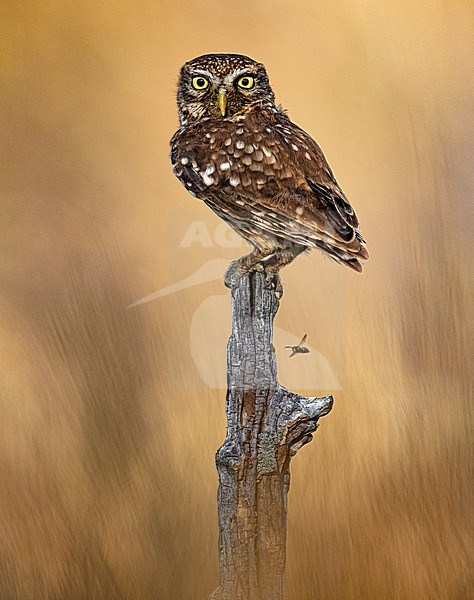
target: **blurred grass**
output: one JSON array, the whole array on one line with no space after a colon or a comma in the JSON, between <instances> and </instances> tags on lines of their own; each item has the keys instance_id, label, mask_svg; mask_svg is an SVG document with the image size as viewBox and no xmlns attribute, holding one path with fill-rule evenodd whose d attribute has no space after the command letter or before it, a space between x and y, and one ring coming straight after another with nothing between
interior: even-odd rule
<instances>
[{"instance_id":1,"label":"blurred grass","mask_svg":"<svg viewBox=\"0 0 474 600\"><path fill-rule=\"evenodd\" d=\"M288 583L290 600L468 599L473 592L469 578L470 456L469 370L469 203L472 180L467 147L472 136L471 2L299 2L255 1L248 5L193 0L189 3L33 1L24 6L3 2L0 69L2 129L1 144L1 286L0 347L1 373L0 598L4 600L200 599L216 585L217 571L214 451L225 436L224 393L206 389L190 357L188 332L193 313L208 294L226 293L220 282L208 283L127 311L126 305L191 273L212 257L238 257L239 249L223 247L178 249L175 234L188 221L200 219L213 231L219 220L182 191L169 166L168 141L177 126L174 92L178 69L185 60L208 51L237 51L256 57L267 65L277 95L294 120L316 137L359 214L372 258L362 276L347 273L315 254L297 261L284 272L285 295L277 323L291 332L308 331L345 384L315 439L294 461L289 504ZM202 341L210 363L218 349ZM331 291L345 288L343 299Z\"/></svg>"}]
</instances>

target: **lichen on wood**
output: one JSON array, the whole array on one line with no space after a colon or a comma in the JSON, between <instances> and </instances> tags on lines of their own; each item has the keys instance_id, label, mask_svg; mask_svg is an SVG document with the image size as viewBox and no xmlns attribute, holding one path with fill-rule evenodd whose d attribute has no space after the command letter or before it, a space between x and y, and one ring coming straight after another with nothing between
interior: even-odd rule
<instances>
[{"instance_id":1,"label":"lichen on wood","mask_svg":"<svg viewBox=\"0 0 474 600\"><path fill-rule=\"evenodd\" d=\"M280 429L276 431L265 431L258 434L257 451L257 481L260 481L263 475L267 475L277 471L278 466L277 461L277 449L282 433Z\"/></svg>"}]
</instances>

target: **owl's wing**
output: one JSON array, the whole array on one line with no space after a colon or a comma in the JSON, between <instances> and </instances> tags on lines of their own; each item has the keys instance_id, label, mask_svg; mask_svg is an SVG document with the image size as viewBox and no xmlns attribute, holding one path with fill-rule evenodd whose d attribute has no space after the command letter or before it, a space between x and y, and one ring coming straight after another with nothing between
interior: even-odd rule
<instances>
[{"instance_id":1,"label":"owl's wing","mask_svg":"<svg viewBox=\"0 0 474 600\"><path fill-rule=\"evenodd\" d=\"M338 184L319 145L303 130L284 117L285 121L276 123L275 127L276 135L283 138L285 145L282 153L287 157L304 176L307 185L314 195L314 209L323 211L336 228L341 228L346 233L346 225L354 230L359 230L359 221L345 194Z\"/></svg>"},{"instance_id":2,"label":"owl's wing","mask_svg":"<svg viewBox=\"0 0 474 600\"><path fill-rule=\"evenodd\" d=\"M321 241L335 245L341 249L362 258L367 258L368 254L363 245L364 241L359 231L359 221L354 211L336 180L318 144L305 132L294 124L282 113L276 113L273 117L272 126L260 128L264 131L260 145L264 148L270 145L275 161L272 165L274 178L278 186L278 193L268 194L265 185L261 187L259 197L262 204L283 217L280 224L286 237L298 242L303 238L308 243L322 248ZM264 173L271 179L271 169L264 169Z\"/></svg>"}]
</instances>

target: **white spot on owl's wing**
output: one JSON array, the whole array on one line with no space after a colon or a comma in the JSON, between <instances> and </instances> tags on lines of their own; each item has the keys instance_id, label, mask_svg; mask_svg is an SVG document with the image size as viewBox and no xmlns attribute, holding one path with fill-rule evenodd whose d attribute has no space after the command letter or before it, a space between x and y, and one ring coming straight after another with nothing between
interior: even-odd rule
<instances>
[{"instance_id":1,"label":"white spot on owl's wing","mask_svg":"<svg viewBox=\"0 0 474 600\"><path fill-rule=\"evenodd\" d=\"M209 186L214 184L215 183L214 179L207 174L207 172L203 172L202 171L201 176L205 185Z\"/></svg>"},{"instance_id":2,"label":"white spot on owl's wing","mask_svg":"<svg viewBox=\"0 0 474 600\"><path fill-rule=\"evenodd\" d=\"M235 145L237 149L242 149L246 146L245 145L244 141L240 140L238 140Z\"/></svg>"},{"instance_id":3,"label":"white spot on owl's wing","mask_svg":"<svg viewBox=\"0 0 474 600\"><path fill-rule=\"evenodd\" d=\"M180 160L181 164L183 165L187 165L189 163L189 159L186 157L182 157Z\"/></svg>"},{"instance_id":4,"label":"white spot on owl's wing","mask_svg":"<svg viewBox=\"0 0 474 600\"><path fill-rule=\"evenodd\" d=\"M225 171L230 169L230 163L228 162L223 162L219 167L221 171Z\"/></svg>"}]
</instances>

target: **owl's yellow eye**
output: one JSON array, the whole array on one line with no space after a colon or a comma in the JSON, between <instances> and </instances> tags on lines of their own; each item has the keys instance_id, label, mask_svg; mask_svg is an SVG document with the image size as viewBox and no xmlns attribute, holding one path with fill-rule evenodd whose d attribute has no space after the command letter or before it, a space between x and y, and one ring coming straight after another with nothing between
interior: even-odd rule
<instances>
[{"instance_id":1,"label":"owl's yellow eye","mask_svg":"<svg viewBox=\"0 0 474 600\"><path fill-rule=\"evenodd\" d=\"M247 75L245 75L238 79L237 84L238 86L244 89L250 89L254 86L255 82L255 80L253 76Z\"/></svg>"},{"instance_id":2,"label":"owl's yellow eye","mask_svg":"<svg viewBox=\"0 0 474 600\"><path fill-rule=\"evenodd\" d=\"M205 78L201 76L197 76L192 79L192 84L194 89L199 90L203 90L207 88L209 84L208 80Z\"/></svg>"}]
</instances>

